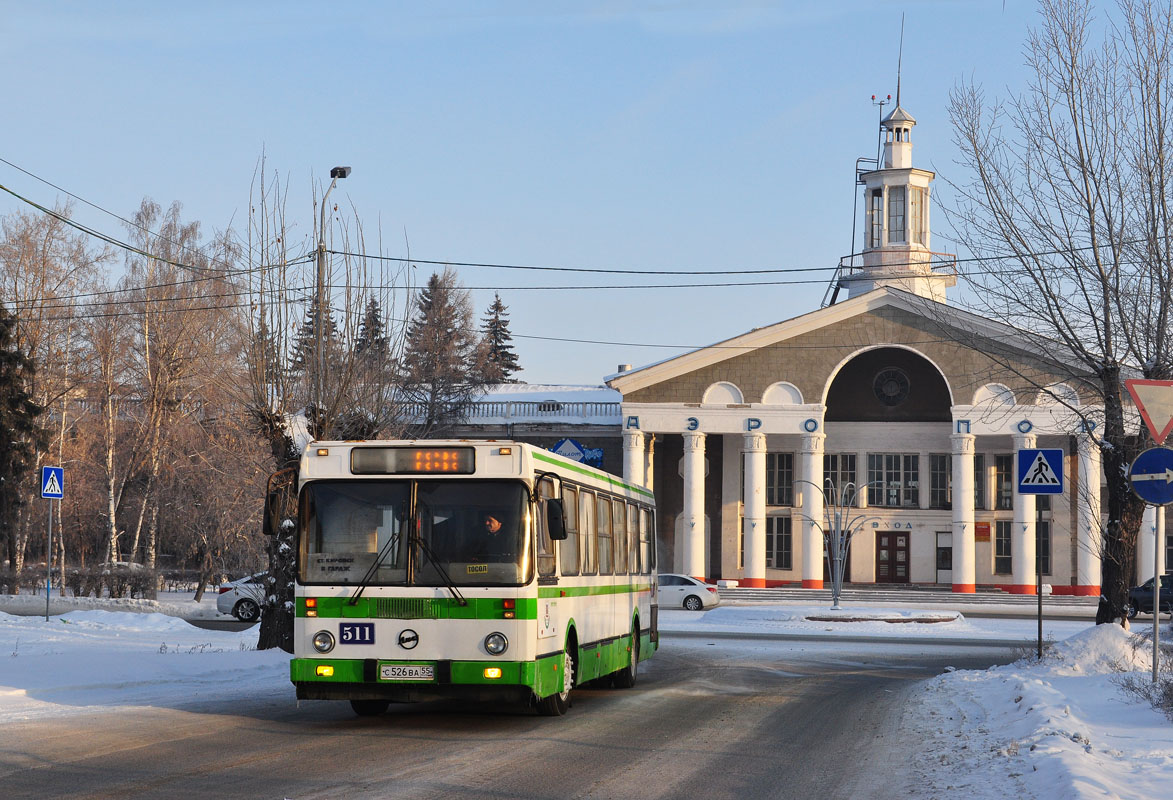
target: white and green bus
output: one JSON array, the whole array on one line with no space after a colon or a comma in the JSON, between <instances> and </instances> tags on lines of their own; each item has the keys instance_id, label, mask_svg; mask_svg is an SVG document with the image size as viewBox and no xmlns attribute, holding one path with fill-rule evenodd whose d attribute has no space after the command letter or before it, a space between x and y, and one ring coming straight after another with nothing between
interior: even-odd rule
<instances>
[{"instance_id":1,"label":"white and green bus","mask_svg":"<svg viewBox=\"0 0 1173 800\"><path fill-rule=\"evenodd\" d=\"M531 704L544 715L565 714L573 687L601 678L620 688L634 685L639 664L658 648L655 564L655 507L650 491L529 444L498 441L364 441L311 443L302 458L299 474L297 584L291 677L299 699L348 700L358 715L381 714L392 703L436 698L504 699Z\"/></svg>"}]
</instances>

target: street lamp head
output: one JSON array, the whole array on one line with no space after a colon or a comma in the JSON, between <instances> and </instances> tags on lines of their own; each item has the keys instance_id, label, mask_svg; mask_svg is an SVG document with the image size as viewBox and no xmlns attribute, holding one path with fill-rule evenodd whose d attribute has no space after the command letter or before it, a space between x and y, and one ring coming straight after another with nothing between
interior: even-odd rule
<instances>
[{"instance_id":1,"label":"street lamp head","mask_svg":"<svg viewBox=\"0 0 1173 800\"><path fill-rule=\"evenodd\" d=\"M344 179L348 177L351 172L351 167L347 166L339 166L331 169L330 176L333 179Z\"/></svg>"}]
</instances>

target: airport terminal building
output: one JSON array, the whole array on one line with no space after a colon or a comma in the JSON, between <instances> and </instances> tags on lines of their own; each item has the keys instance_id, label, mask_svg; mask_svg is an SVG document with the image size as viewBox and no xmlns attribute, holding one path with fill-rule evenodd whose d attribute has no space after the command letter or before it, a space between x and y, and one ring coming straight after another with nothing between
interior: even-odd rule
<instances>
[{"instance_id":1,"label":"airport terminal building","mask_svg":"<svg viewBox=\"0 0 1173 800\"><path fill-rule=\"evenodd\" d=\"M845 578L853 583L940 584L965 593L984 586L1034 594L1037 568L1055 593L1097 595L1100 581L1101 463L1084 419L1095 418L1094 395L1070 376L1046 341L947 304L946 291L957 281L954 257L931 251L930 194L934 173L912 166L912 117L898 104L882 121L883 157L876 169L860 173L865 212L863 252L841 264L833 295L822 308L665 361L612 375L606 383L622 395L623 477L653 487L659 507L660 568L710 579L736 579L744 586L798 585L820 589L827 576L822 532L827 504L845 500L858 523ZM1036 497L1017 493L1016 452L1033 447L1062 449L1063 494ZM1153 536L1165 537L1162 515L1149 514L1141 534L1141 574L1153 575ZM853 497L838 496L848 483L860 488Z\"/></svg>"}]
</instances>

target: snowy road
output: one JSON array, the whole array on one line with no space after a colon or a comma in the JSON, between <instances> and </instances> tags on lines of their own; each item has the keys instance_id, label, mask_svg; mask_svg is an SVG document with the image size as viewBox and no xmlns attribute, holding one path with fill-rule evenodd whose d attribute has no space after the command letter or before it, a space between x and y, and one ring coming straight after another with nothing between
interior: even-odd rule
<instances>
[{"instance_id":1,"label":"snowy road","mask_svg":"<svg viewBox=\"0 0 1173 800\"><path fill-rule=\"evenodd\" d=\"M519 709L485 706L470 709L448 704L400 706L378 719L355 718L346 703L294 702L290 686L278 682L223 701L210 691L161 707L92 708L78 715L8 723L0 753L0 781L6 797L253 797L257 798L392 797L461 797L548 798L582 797L829 798L902 796L903 762L914 755L883 736L891 713L899 709L905 687L950 665L975 668L1011 658L1006 650L943 654L940 648L915 646L903 653L895 648L763 641L669 639L632 690L581 689L568 716L550 720Z\"/></svg>"}]
</instances>

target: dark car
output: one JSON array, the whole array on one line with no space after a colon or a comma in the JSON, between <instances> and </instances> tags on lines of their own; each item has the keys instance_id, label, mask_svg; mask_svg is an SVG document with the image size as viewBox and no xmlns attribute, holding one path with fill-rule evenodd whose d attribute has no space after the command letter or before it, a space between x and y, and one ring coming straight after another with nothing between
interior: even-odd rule
<instances>
[{"instance_id":1,"label":"dark car","mask_svg":"<svg viewBox=\"0 0 1173 800\"><path fill-rule=\"evenodd\" d=\"M1143 584L1129 590L1127 613L1129 619L1135 618L1138 613L1153 613L1154 579L1150 579ZM1160 607L1162 612L1173 612L1173 574L1161 575L1160 594Z\"/></svg>"}]
</instances>

